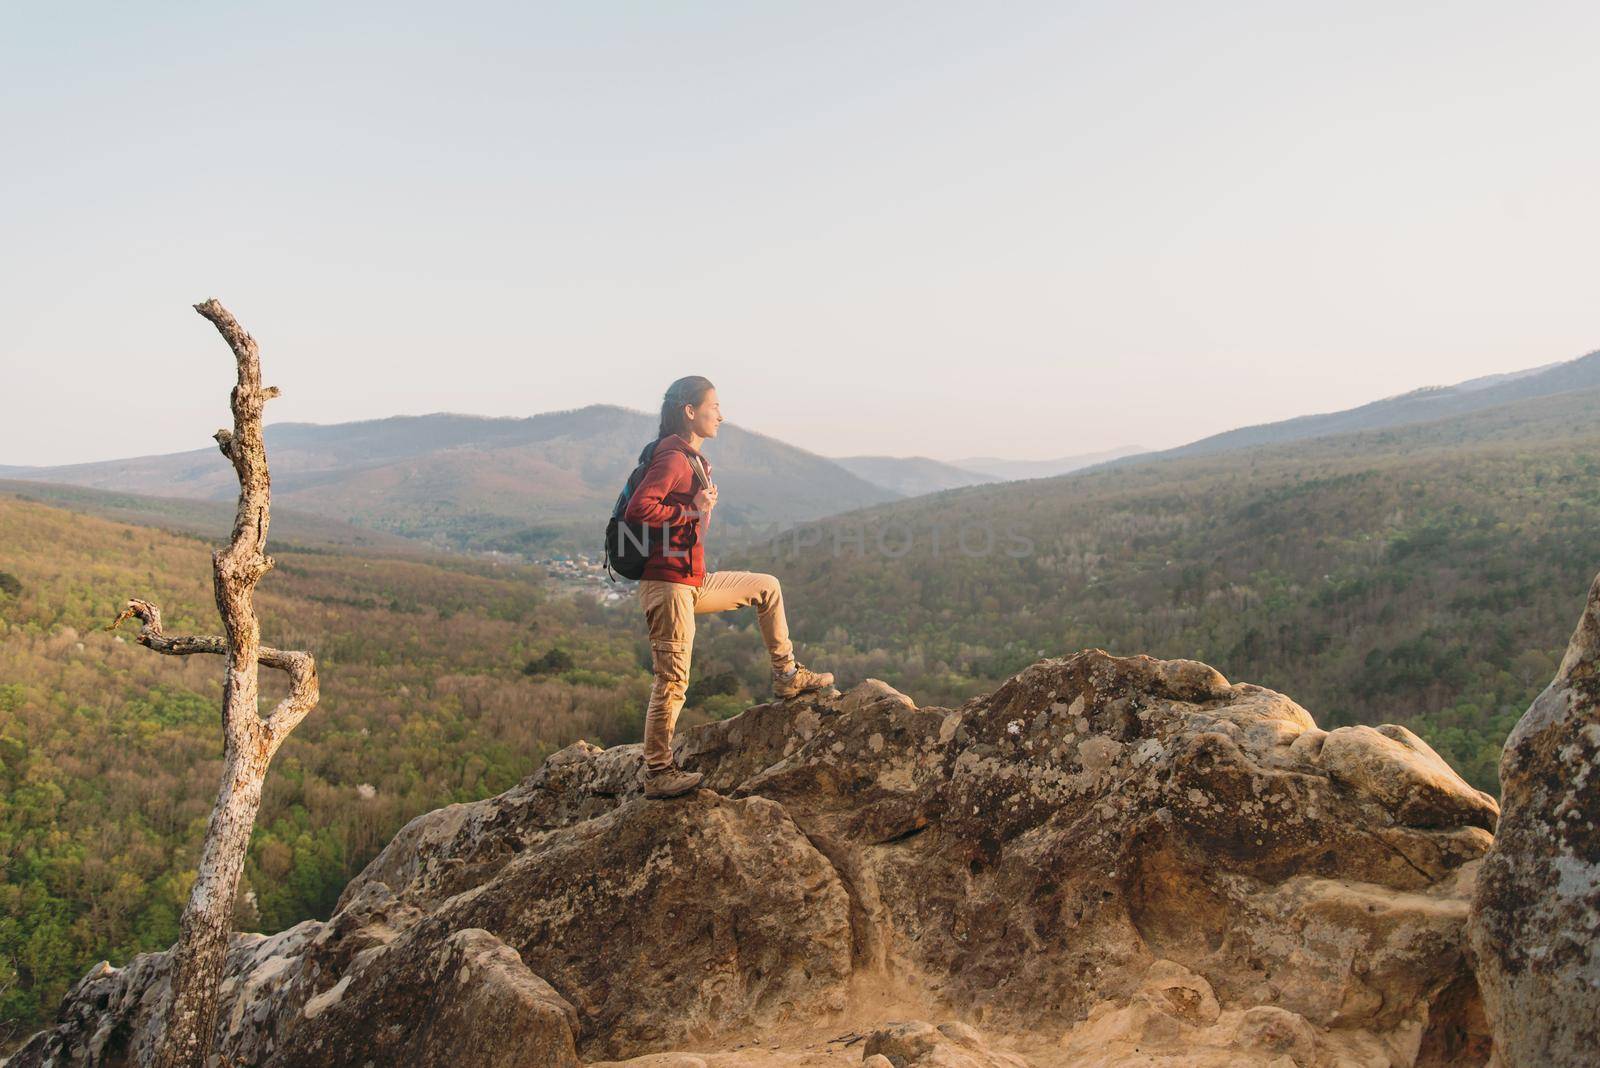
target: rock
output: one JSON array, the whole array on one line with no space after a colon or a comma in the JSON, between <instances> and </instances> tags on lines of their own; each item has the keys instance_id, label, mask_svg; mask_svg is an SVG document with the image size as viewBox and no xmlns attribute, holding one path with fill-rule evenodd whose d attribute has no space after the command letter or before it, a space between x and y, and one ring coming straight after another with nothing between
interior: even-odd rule
<instances>
[{"instance_id":1,"label":"rock","mask_svg":"<svg viewBox=\"0 0 1600 1068\"><path fill-rule=\"evenodd\" d=\"M1528 709L1507 740L1500 767L1505 809L1495 844L1480 873L1469 928L1475 969L1495 1038L1495 1064L1503 1067L1593 1065L1600 1050L1600 581L1598 577L1555 679Z\"/></svg>"},{"instance_id":2,"label":"rock","mask_svg":"<svg viewBox=\"0 0 1600 1068\"><path fill-rule=\"evenodd\" d=\"M924 1021L912 1021L881 1028L868 1037L863 1051L868 1063L875 1057L884 1059L895 1068L1029 1068L1026 1060L1012 1054L991 1049L981 1034L968 1025L953 1021L936 1026Z\"/></svg>"},{"instance_id":3,"label":"rock","mask_svg":"<svg viewBox=\"0 0 1600 1068\"><path fill-rule=\"evenodd\" d=\"M380 881L410 903L424 908L488 879L538 835L609 812L620 804L643 795L637 775L642 764L642 746L637 743L607 750L581 740L551 755L532 776L502 795L468 804L456 804L418 816L408 823L341 895L339 909L366 885Z\"/></svg>"},{"instance_id":4,"label":"rock","mask_svg":"<svg viewBox=\"0 0 1600 1068\"><path fill-rule=\"evenodd\" d=\"M1151 1049L1213 1064L1482 1064L1486 1024L1461 945L1468 900L1498 812L1492 799L1469 788L1420 741L1401 729L1321 731L1293 700L1193 663L1090 652L1042 661L959 709L922 708L881 682L754 706L733 718L681 730L674 744L679 764L705 774L701 790L669 801L644 801L639 791L640 745L571 744L502 796L420 815L348 886L333 916L271 937L239 936L229 958L218 1049L241 1064L300 1066L342 1063L343 1050L376 1050L376 1063L434 1063L470 1048L472 1063L511 1063L534 1047L591 1061L785 1068L818 1062L766 1042L855 1015L860 983L915 986L915 1004L871 1018L862 1055L933 1068L1013 1068L1033 1041L1092 1065L1146 1065ZM66 998L59 1023L20 1051L16 1066L143 1063L150 1011L165 995L165 953L90 974Z\"/></svg>"},{"instance_id":5,"label":"rock","mask_svg":"<svg viewBox=\"0 0 1600 1068\"><path fill-rule=\"evenodd\" d=\"M840 711L845 714L855 714L882 702L898 705L903 708L914 708L914 702L907 696L883 681L869 678L845 693L839 702Z\"/></svg>"},{"instance_id":6,"label":"rock","mask_svg":"<svg viewBox=\"0 0 1600 1068\"><path fill-rule=\"evenodd\" d=\"M1495 803L1464 786L1463 822L1443 828L1432 810L1420 824L1384 797L1337 778L1293 742L1314 726L1305 711L1279 694L1251 686L1229 686L1216 672L1094 652L1035 665L986 698L971 702L943 760L936 831L868 852L880 900L889 900L909 963L932 979L943 995L987 1024L1021 1029L1046 1019L1068 1026L1101 1000L1127 998L1155 958L1168 958L1207 978L1222 1001L1271 1004L1286 992L1293 1008L1321 1025L1383 1031L1414 1026L1436 997L1465 972L1459 946L1467 889L1448 878L1488 848ZM1410 776L1401 752L1384 754L1395 776Z\"/></svg>"},{"instance_id":7,"label":"rock","mask_svg":"<svg viewBox=\"0 0 1600 1068\"><path fill-rule=\"evenodd\" d=\"M1164 1004L1162 1011L1191 1025L1207 1026L1216 1022L1220 1014L1220 1008L1212 988L1205 979L1172 961L1156 960L1146 974L1140 992L1158 996Z\"/></svg>"},{"instance_id":8,"label":"rock","mask_svg":"<svg viewBox=\"0 0 1600 1068\"><path fill-rule=\"evenodd\" d=\"M568 994L583 1016L585 1056L620 1056L698 1036L784 1024L801 1010L841 1009L851 966L849 900L835 873L779 805L764 798L727 799L707 790L672 804L633 801L607 815L554 832L503 867L493 880L446 903L427 920L443 930L475 925L494 930L513 944L536 971Z\"/></svg>"},{"instance_id":9,"label":"rock","mask_svg":"<svg viewBox=\"0 0 1600 1068\"><path fill-rule=\"evenodd\" d=\"M1167 1064L1189 1068L1307 1068L1311 1066L1388 1065L1417 1063L1415 1042L1404 1042L1398 1047L1363 1032L1320 1033L1305 1017L1277 1006L1266 1005L1220 1011L1205 979L1169 961L1156 961L1136 994L1125 1002L1105 1001L1091 1010L1085 1022L1062 1038L1062 1051L1073 1068L1131 1068L1136 1065ZM1441 1064L1474 1063L1453 1061Z\"/></svg>"},{"instance_id":10,"label":"rock","mask_svg":"<svg viewBox=\"0 0 1600 1068\"><path fill-rule=\"evenodd\" d=\"M1233 1043L1243 1049L1261 1051L1269 1056L1286 1055L1296 1064L1308 1064L1314 1059L1316 1051L1316 1034L1304 1017L1275 1006L1261 1005L1244 1011L1234 1026Z\"/></svg>"},{"instance_id":11,"label":"rock","mask_svg":"<svg viewBox=\"0 0 1600 1068\"><path fill-rule=\"evenodd\" d=\"M865 1056L882 1055L898 1068L904 1068L913 1063L919 1061L933 1051L936 1046L946 1044L942 1036L932 1024L924 1021L915 1021L895 1025L875 1031L867 1040L863 1050Z\"/></svg>"},{"instance_id":12,"label":"rock","mask_svg":"<svg viewBox=\"0 0 1600 1068\"><path fill-rule=\"evenodd\" d=\"M425 926L365 957L328 990L307 1000L301 1012L304 1022L288 1030L285 1043L274 1055L278 1062L359 1068L372 1063L405 1064L428 1068L468 1064L490 1068L513 1068L529 1064L560 1068L580 1068L573 1037L579 1023L575 1008L526 967L517 952L484 929L461 929L435 943Z\"/></svg>"},{"instance_id":13,"label":"rock","mask_svg":"<svg viewBox=\"0 0 1600 1068\"><path fill-rule=\"evenodd\" d=\"M1364 790L1388 805L1400 819L1417 826L1479 825L1493 832L1495 809L1493 798L1468 786L1424 741L1402 726L1386 725L1378 728L1355 726L1336 729L1323 737L1317 761L1336 779Z\"/></svg>"}]
</instances>

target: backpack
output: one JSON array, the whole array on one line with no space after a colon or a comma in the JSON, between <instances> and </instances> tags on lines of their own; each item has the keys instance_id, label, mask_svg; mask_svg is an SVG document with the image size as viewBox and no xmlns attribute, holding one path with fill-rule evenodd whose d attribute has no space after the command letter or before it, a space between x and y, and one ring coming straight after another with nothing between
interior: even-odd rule
<instances>
[{"instance_id":1,"label":"backpack","mask_svg":"<svg viewBox=\"0 0 1600 1068\"><path fill-rule=\"evenodd\" d=\"M606 528L604 547L604 566L613 584L618 577L633 580L641 578L649 556L648 549L650 533L646 524L625 521L623 516L629 501L648 468L660 438L645 446L615 503ZM710 485L703 468L697 462L693 466L697 481Z\"/></svg>"},{"instance_id":2,"label":"backpack","mask_svg":"<svg viewBox=\"0 0 1600 1068\"><path fill-rule=\"evenodd\" d=\"M604 566L612 582L618 577L634 580L641 578L648 558L647 550L649 533L646 524L625 521L622 516L632 495L648 467L659 439L645 446L615 503L606 527L604 546Z\"/></svg>"}]
</instances>

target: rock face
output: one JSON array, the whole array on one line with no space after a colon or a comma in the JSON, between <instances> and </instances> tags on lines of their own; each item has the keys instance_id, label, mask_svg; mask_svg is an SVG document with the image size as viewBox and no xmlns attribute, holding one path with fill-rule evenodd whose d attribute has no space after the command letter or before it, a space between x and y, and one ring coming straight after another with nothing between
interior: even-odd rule
<instances>
[{"instance_id":1,"label":"rock face","mask_svg":"<svg viewBox=\"0 0 1600 1068\"><path fill-rule=\"evenodd\" d=\"M396 1063L568 1064L642 1057L641 1064L860 1064L864 1054L896 1065L1139 1064L1470 1065L1487 1059L1488 1037L1461 938L1473 881L1499 814L1493 800L1469 787L1403 727L1321 729L1283 694L1229 682L1205 664L1088 652L1040 662L960 709L921 708L883 683L750 708L735 718L679 732L678 762L705 773L704 789L666 802L641 798L639 746L569 745L505 795L418 816L347 888L333 917L269 937L239 935L230 959L219 1045L226 1063L289 1065ZM165 954L147 954L122 969L98 968L67 996L58 1026L33 1038L12 1064L142 1064L151 1044L140 1013L163 998ZM730 1043L860 1019L865 988L892 979L918 1011L885 1011L842 1047L849 1060L764 1060Z\"/></svg>"},{"instance_id":2,"label":"rock face","mask_svg":"<svg viewBox=\"0 0 1600 1068\"><path fill-rule=\"evenodd\" d=\"M1556 678L1528 709L1507 740L1500 769L1506 811L1495 846L1484 865L1473 904L1469 934L1478 976L1495 1037L1497 1064L1507 1068L1595 1064L1600 1058L1600 582L1598 578Z\"/></svg>"}]
</instances>

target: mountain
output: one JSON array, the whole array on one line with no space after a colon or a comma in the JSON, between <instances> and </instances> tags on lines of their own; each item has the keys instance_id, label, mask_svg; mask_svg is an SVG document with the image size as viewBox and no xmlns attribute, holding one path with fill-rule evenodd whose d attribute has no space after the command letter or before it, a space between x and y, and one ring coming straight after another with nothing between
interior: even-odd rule
<instances>
[{"instance_id":1,"label":"mountain","mask_svg":"<svg viewBox=\"0 0 1600 1068\"><path fill-rule=\"evenodd\" d=\"M902 496L913 496L997 480L993 477L923 457L853 456L837 458L833 461L866 481Z\"/></svg>"},{"instance_id":2,"label":"mountain","mask_svg":"<svg viewBox=\"0 0 1600 1068\"><path fill-rule=\"evenodd\" d=\"M286 509L448 547L526 552L598 545L603 521L643 445L655 438L656 418L620 407L598 405L522 418L491 418L443 413L328 425L280 422L264 430L273 474L274 503ZM864 480L830 460L736 426L726 425L705 450L722 493L713 523L735 537L893 499L898 494ZM52 467L0 468L0 477L78 486L152 496L231 501L238 491L234 473L213 446L182 453Z\"/></svg>"},{"instance_id":3,"label":"mountain","mask_svg":"<svg viewBox=\"0 0 1600 1068\"><path fill-rule=\"evenodd\" d=\"M1319 728L1308 711L1280 692L1229 681L1206 664L1088 652L1042 660L960 708L922 707L881 681L748 708L730 719L684 728L673 741L678 762L705 775L703 788L665 802L640 796L641 745L569 744L507 792L417 816L346 886L331 914L270 935L237 935L223 976L216 1053L221 1063L293 1068L387 1065L579 1068L667 1067L1027 1068L1029 1064L1267 1068L1285 1065L1483 1065L1491 1051L1481 998L1461 946L1474 870L1491 847L1499 809L1403 726ZM139 1017L169 983L166 952L95 966L66 996L52 1026L21 1047L10 1068L74 1064L76 1050L110 1050L106 1063L145 1064L153 1037ZM1551 947L1583 935L1577 923L1552 933Z\"/></svg>"},{"instance_id":4,"label":"mountain","mask_svg":"<svg viewBox=\"0 0 1600 1068\"><path fill-rule=\"evenodd\" d=\"M776 573L782 580L796 638L811 643L813 666L853 678L893 670L909 689L933 701L958 702L986 690L1052 648L1103 648L1206 660L1224 671L1302 693L1338 725L1398 721L1426 737L1479 788L1495 790L1499 749L1512 722L1551 674L1572 609L1566 597L1600 562L1600 388L1529 399L1435 422L1198 456L1145 459L1045 480L975 486L887 504L814 524L760 548L731 554L729 566Z\"/></svg>"},{"instance_id":5,"label":"mountain","mask_svg":"<svg viewBox=\"0 0 1600 1068\"><path fill-rule=\"evenodd\" d=\"M281 423L267 427L276 501L288 516L298 513L445 547L530 552L592 548L596 520L607 512L641 445L655 436L653 417L615 406L596 406L523 418L491 418L443 413L328 425ZM728 545L749 540L768 530L905 497L993 482L1053 477L1100 465L1197 456L1365 430L1386 429L1490 410L1508 403L1600 386L1600 351L1576 360L1404 394L1345 411L1228 431L1175 449L1150 454L1134 447L1036 462L976 456L948 463L917 457L858 456L832 460L731 425L707 449L725 493L716 515ZM182 453L52 467L0 467L0 479L51 483L154 497L230 502L235 492L232 472L212 447Z\"/></svg>"},{"instance_id":6,"label":"mountain","mask_svg":"<svg viewBox=\"0 0 1600 1068\"><path fill-rule=\"evenodd\" d=\"M1519 401L1600 387L1600 350L1579 358L1522 371L1481 377L1450 386L1427 387L1343 411L1299 417L1283 421L1240 428L1215 435L1175 448L1147 454L1139 460L1205 455L1255 446L1285 443L1332 435L1430 422L1480 411Z\"/></svg>"},{"instance_id":7,"label":"mountain","mask_svg":"<svg viewBox=\"0 0 1600 1068\"><path fill-rule=\"evenodd\" d=\"M1012 460L995 457L972 457L947 463L923 457L861 456L835 458L836 462L865 480L902 496L913 496L987 483L1057 476L1118 459L1145 453L1146 449L1136 446L1126 446L1110 450L1046 460Z\"/></svg>"},{"instance_id":8,"label":"mountain","mask_svg":"<svg viewBox=\"0 0 1600 1068\"><path fill-rule=\"evenodd\" d=\"M990 481L1009 481L1057 476L1126 457L1144 454L1147 450L1139 446L1125 446L1114 449L1047 460L1011 460L994 457L972 457L951 461L955 467L987 475Z\"/></svg>"}]
</instances>

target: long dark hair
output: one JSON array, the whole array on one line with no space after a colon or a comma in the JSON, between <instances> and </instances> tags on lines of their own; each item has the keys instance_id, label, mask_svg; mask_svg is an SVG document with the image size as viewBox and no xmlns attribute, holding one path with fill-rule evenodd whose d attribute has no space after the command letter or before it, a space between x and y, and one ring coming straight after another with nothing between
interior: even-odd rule
<instances>
[{"instance_id":1,"label":"long dark hair","mask_svg":"<svg viewBox=\"0 0 1600 1068\"><path fill-rule=\"evenodd\" d=\"M710 380L701 376L686 376L673 382L666 391L661 408L658 438L671 434L684 434L687 430L685 414L683 410L686 405L700 405L708 391L715 388Z\"/></svg>"}]
</instances>

